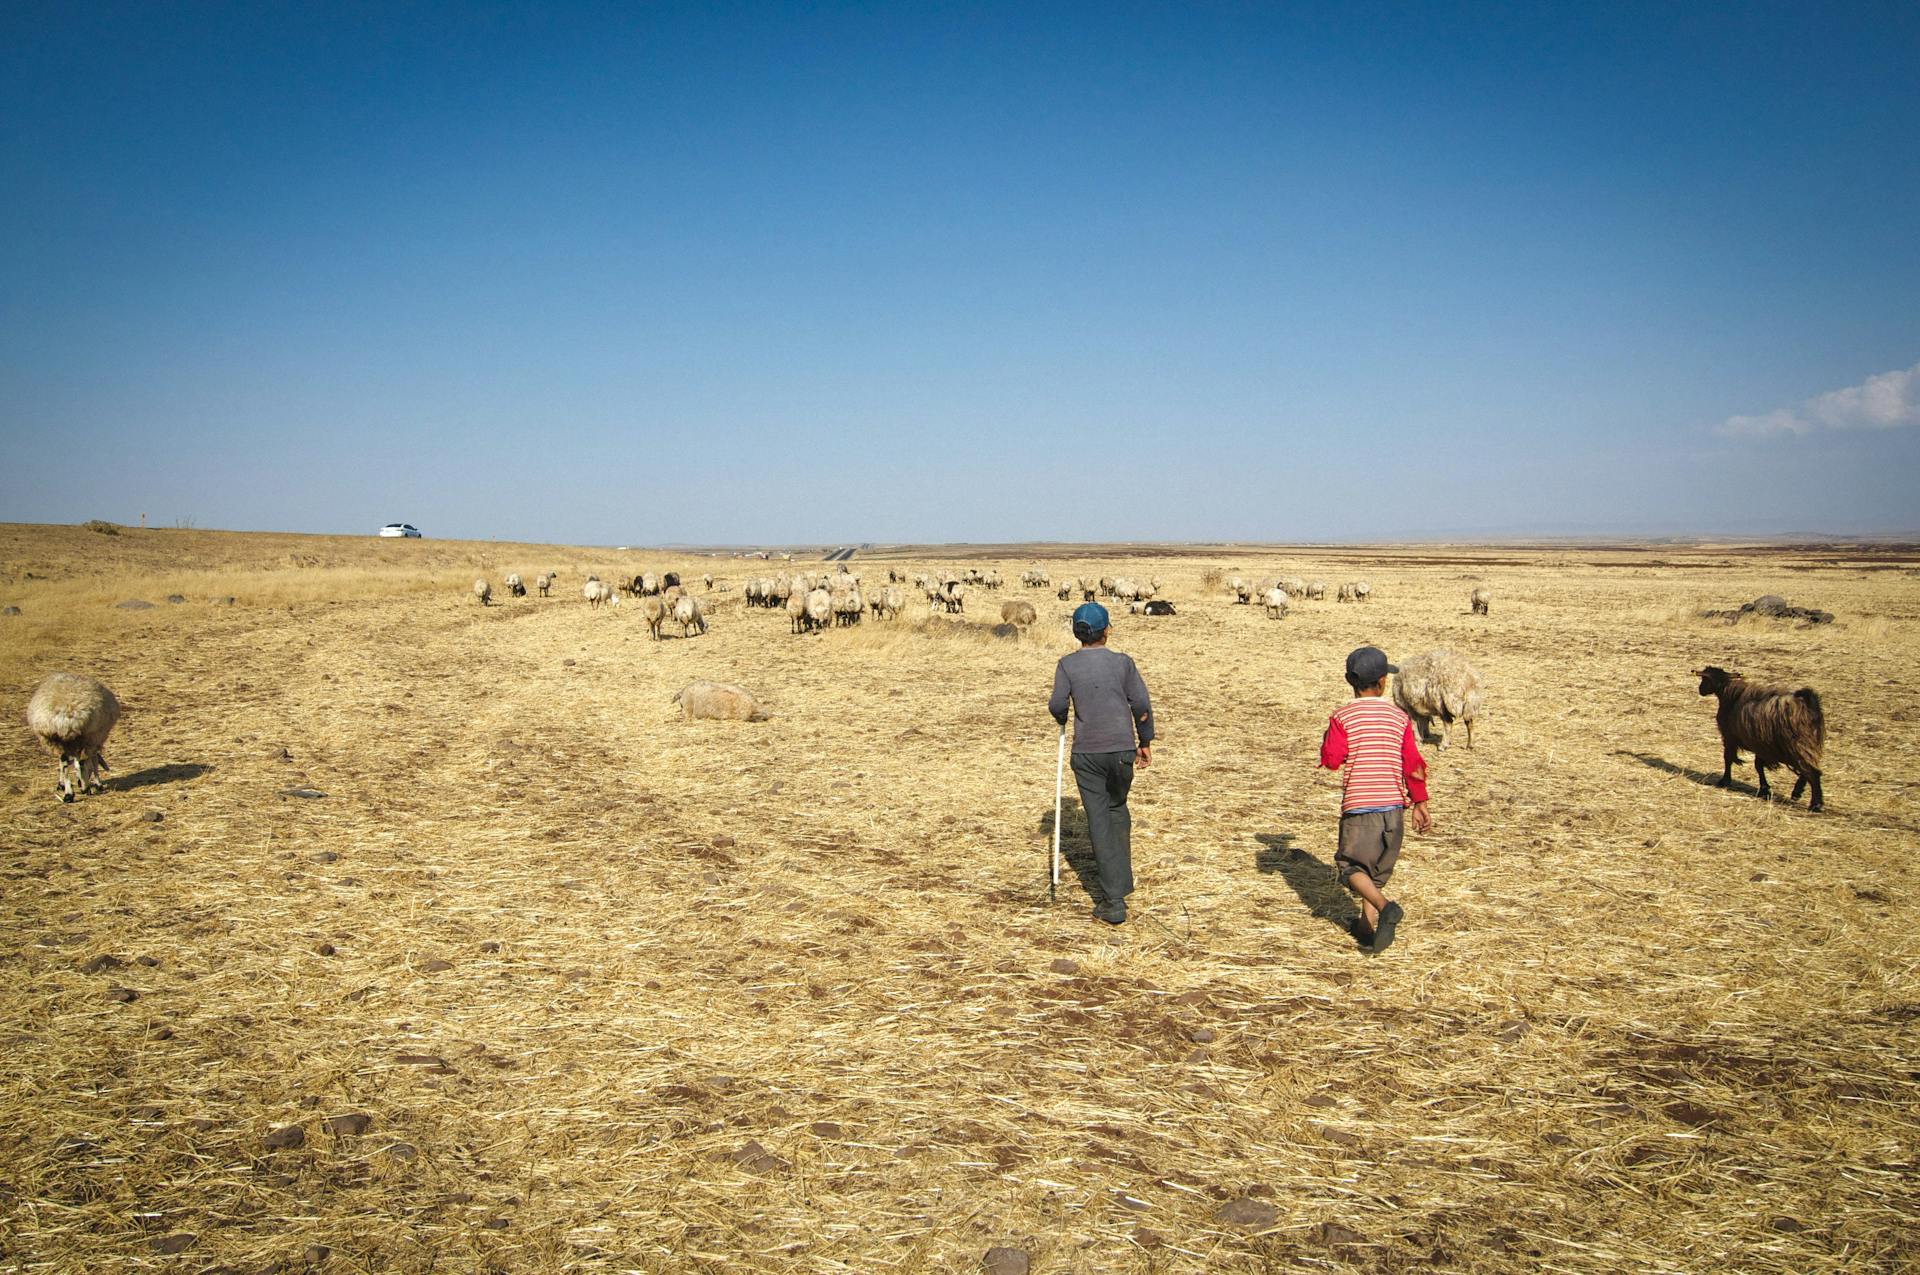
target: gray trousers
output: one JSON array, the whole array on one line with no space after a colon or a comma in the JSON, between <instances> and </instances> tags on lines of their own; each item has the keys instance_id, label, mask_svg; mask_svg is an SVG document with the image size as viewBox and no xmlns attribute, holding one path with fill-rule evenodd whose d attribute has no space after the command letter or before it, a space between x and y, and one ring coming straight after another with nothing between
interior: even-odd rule
<instances>
[{"instance_id":1,"label":"gray trousers","mask_svg":"<svg viewBox=\"0 0 1920 1275\"><path fill-rule=\"evenodd\" d=\"M1086 817L1098 872L1099 885L1106 904L1120 904L1134 888L1130 842L1131 817L1126 804L1135 769L1134 750L1094 753L1074 752L1070 761Z\"/></svg>"}]
</instances>

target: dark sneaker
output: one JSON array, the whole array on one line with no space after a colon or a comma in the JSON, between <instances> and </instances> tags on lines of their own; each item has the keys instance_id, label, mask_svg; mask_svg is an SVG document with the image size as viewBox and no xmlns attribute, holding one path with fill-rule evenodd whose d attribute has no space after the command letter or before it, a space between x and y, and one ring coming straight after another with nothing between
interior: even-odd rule
<instances>
[{"instance_id":1,"label":"dark sneaker","mask_svg":"<svg viewBox=\"0 0 1920 1275\"><path fill-rule=\"evenodd\" d=\"M1125 922L1127 915L1126 907L1124 903L1113 905L1100 905L1095 907L1093 915L1096 919L1111 925L1119 925Z\"/></svg>"},{"instance_id":2,"label":"dark sneaker","mask_svg":"<svg viewBox=\"0 0 1920 1275\"><path fill-rule=\"evenodd\" d=\"M1398 903L1390 901L1381 912L1374 937L1373 949L1376 953L1385 950L1393 940L1395 928L1400 921L1404 919L1404 911Z\"/></svg>"}]
</instances>

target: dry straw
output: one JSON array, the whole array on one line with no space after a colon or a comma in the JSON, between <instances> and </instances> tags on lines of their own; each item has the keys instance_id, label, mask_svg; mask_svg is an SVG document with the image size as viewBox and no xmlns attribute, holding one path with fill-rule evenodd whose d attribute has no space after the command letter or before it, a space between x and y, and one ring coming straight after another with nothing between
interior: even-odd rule
<instances>
[{"instance_id":1,"label":"dry straw","mask_svg":"<svg viewBox=\"0 0 1920 1275\"><path fill-rule=\"evenodd\" d=\"M1054 574L1159 573L1180 616L1115 622L1154 690L1164 736L1136 790L1136 918L1118 932L1095 924L1071 875L1045 905L1054 736L1042 706L1067 607L1038 591L979 592L967 627L924 618L792 638L784 615L737 606L743 563L543 547L0 527L0 682L16 704L54 666L101 675L127 703L107 795L56 806L51 763L18 728L0 744L0 1032L0 1251L9 1269L971 1271L992 1247L1021 1250L1036 1270L1911 1270L1917 1208L1913 721L1920 594L1897 564L1759 549L1008 551L992 561L1010 580L1037 559ZM1347 649L1367 640L1398 654L1445 645L1472 657L1489 686L1475 747L1434 756L1436 833L1411 842L1393 888L1410 913L1395 949L1377 960L1353 949L1328 867L1337 789L1311 765ZM1821 689L1831 718L1827 817L1710 788L1719 748L1688 671L1708 662ZM636 608L590 611L578 583L647 568L723 576L708 636L651 642ZM1279 623L1199 583L1210 570L1372 582L1371 603L1300 603ZM769 723L680 723L668 699L696 676L747 685L772 705ZM1837 612L1819 631L1692 618L1767 591ZM474 574L563 570L554 598L472 604ZM1009 641L984 623L1008 594L1035 600L1041 624ZM1067 852L1084 866L1085 830L1069 802ZM1467 613L1474 584L1494 590L1492 616ZM896 565L965 565L958 550Z\"/></svg>"}]
</instances>

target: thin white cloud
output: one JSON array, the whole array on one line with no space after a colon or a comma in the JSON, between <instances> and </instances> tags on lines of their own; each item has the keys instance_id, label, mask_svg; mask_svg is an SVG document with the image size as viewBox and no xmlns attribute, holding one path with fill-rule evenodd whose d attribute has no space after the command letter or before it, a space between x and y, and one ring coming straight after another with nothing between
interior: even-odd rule
<instances>
[{"instance_id":1,"label":"thin white cloud","mask_svg":"<svg viewBox=\"0 0 1920 1275\"><path fill-rule=\"evenodd\" d=\"M1818 395L1794 406L1755 416L1731 416L1718 427L1720 434L1739 436L1765 436L1785 433L1806 434L1819 430L1886 429L1920 425L1920 363L1910 368L1886 372L1870 377L1860 384Z\"/></svg>"}]
</instances>

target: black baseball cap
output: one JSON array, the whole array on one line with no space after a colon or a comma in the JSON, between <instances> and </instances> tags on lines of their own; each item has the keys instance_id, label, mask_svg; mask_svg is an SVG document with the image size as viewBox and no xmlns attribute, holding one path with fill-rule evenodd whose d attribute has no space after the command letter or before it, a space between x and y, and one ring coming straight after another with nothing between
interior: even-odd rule
<instances>
[{"instance_id":1,"label":"black baseball cap","mask_svg":"<svg viewBox=\"0 0 1920 1275\"><path fill-rule=\"evenodd\" d=\"M1386 654L1381 649L1371 646L1363 646L1350 653L1346 661L1346 681L1356 688L1372 685L1388 674L1399 673L1398 667L1388 662Z\"/></svg>"}]
</instances>

